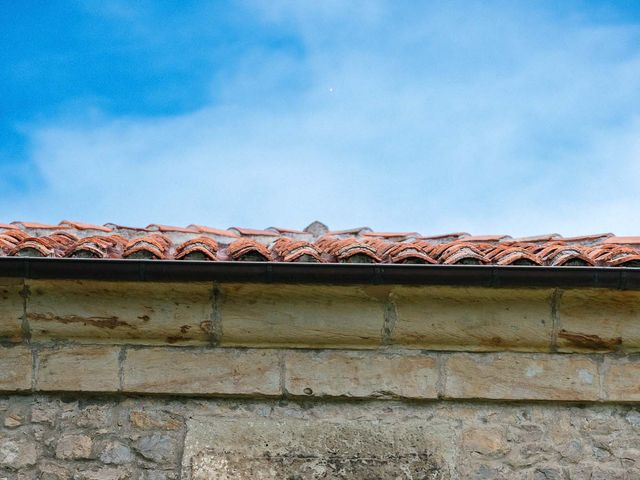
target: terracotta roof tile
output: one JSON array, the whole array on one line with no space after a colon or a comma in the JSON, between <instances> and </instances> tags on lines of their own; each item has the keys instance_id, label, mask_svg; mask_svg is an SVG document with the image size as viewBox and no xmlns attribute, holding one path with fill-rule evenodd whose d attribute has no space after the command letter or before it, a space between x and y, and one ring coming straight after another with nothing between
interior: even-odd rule
<instances>
[{"instance_id":1,"label":"terracotta roof tile","mask_svg":"<svg viewBox=\"0 0 640 480\"><path fill-rule=\"evenodd\" d=\"M128 242L124 250L123 255L124 258L162 259L168 257L168 253L171 242L167 237L159 234L153 234L135 239Z\"/></svg>"},{"instance_id":2,"label":"terracotta roof tile","mask_svg":"<svg viewBox=\"0 0 640 480\"><path fill-rule=\"evenodd\" d=\"M261 243L249 238L241 238L236 240L229 245L226 250L226 254L229 259L239 261L267 261L271 260L271 256L269 250Z\"/></svg>"},{"instance_id":3,"label":"terracotta roof tile","mask_svg":"<svg viewBox=\"0 0 640 480\"><path fill-rule=\"evenodd\" d=\"M187 241L179 245L176 249L175 259L196 260L217 260L218 244L214 239L200 236Z\"/></svg>"},{"instance_id":4,"label":"terracotta roof tile","mask_svg":"<svg viewBox=\"0 0 640 480\"><path fill-rule=\"evenodd\" d=\"M65 254L66 257L85 258L122 258L123 253L127 242L126 238L116 235L111 235L107 236L92 236L83 238L69 246Z\"/></svg>"},{"instance_id":5,"label":"terracotta roof tile","mask_svg":"<svg viewBox=\"0 0 640 480\"><path fill-rule=\"evenodd\" d=\"M213 228L206 226L192 224L187 227L194 229L199 233L206 233L225 237L234 238L238 238L240 235L229 230L223 229L219 229Z\"/></svg>"},{"instance_id":6,"label":"terracotta roof tile","mask_svg":"<svg viewBox=\"0 0 640 480\"><path fill-rule=\"evenodd\" d=\"M503 243L542 243L547 242L553 240L560 240L562 239L561 235L554 233L550 234L546 234L526 237L512 238L503 240Z\"/></svg>"},{"instance_id":7,"label":"terracotta roof tile","mask_svg":"<svg viewBox=\"0 0 640 480\"><path fill-rule=\"evenodd\" d=\"M163 233L167 232L188 233L198 233L197 229L187 227L187 228L184 227L170 226L158 224L151 224L146 227L147 230L152 231L158 231Z\"/></svg>"},{"instance_id":8,"label":"terracotta roof tile","mask_svg":"<svg viewBox=\"0 0 640 480\"><path fill-rule=\"evenodd\" d=\"M555 234L516 238L505 235L489 235L473 236L462 232L420 237L416 232L375 232L366 227L330 232L324 224L315 221L303 231L273 227L263 230L236 227L221 229L198 225L180 227L152 224L145 228L127 227L111 224L101 226L63 220L58 226L23 221L0 225L0 256L24 256L157 259L181 261L190 260L207 260L296 262L379 263L466 264L571 266L640 267L640 237L618 237L608 233L565 238Z\"/></svg>"},{"instance_id":9,"label":"terracotta roof tile","mask_svg":"<svg viewBox=\"0 0 640 480\"><path fill-rule=\"evenodd\" d=\"M538 254L543 260L546 265L555 266L592 266L596 263L588 256L589 248L578 245L573 245L569 246L565 245L552 245L541 250Z\"/></svg>"},{"instance_id":10,"label":"terracotta roof tile","mask_svg":"<svg viewBox=\"0 0 640 480\"><path fill-rule=\"evenodd\" d=\"M419 240L423 240L432 242L437 243L445 243L457 240L465 236L469 236L469 234L464 232L456 232L454 233L450 233L435 235L424 236L418 237Z\"/></svg>"},{"instance_id":11,"label":"terracotta roof tile","mask_svg":"<svg viewBox=\"0 0 640 480\"><path fill-rule=\"evenodd\" d=\"M58 224L62 227L70 227L79 230L92 230L106 232L110 232L113 230L109 227L89 224L64 220Z\"/></svg>"},{"instance_id":12,"label":"terracotta roof tile","mask_svg":"<svg viewBox=\"0 0 640 480\"><path fill-rule=\"evenodd\" d=\"M352 237L340 239L331 235L325 235L316 242L317 247L330 257L334 257L339 263L379 263L381 260L377 253L375 248L369 244Z\"/></svg>"},{"instance_id":13,"label":"terracotta roof tile","mask_svg":"<svg viewBox=\"0 0 640 480\"><path fill-rule=\"evenodd\" d=\"M465 242L480 243L495 243L511 239L511 237L506 235L486 235L476 236L466 235L460 237L460 241L461 240Z\"/></svg>"},{"instance_id":14,"label":"terracotta roof tile","mask_svg":"<svg viewBox=\"0 0 640 480\"><path fill-rule=\"evenodd\" d=\"M478 265L488 263L488 261L480 250L473 243L455 242L448 244L444 244L433 250L432 253L439 263L448 264L476 264Z\"/></svg>"},{"instance_id":15,"label":"terracotta roof tile","mask_svg":"<svg viewBox=\"0 0 640 480\"><path fill-rule=\"evenodd\" d=\"M542 265L543 261L538 255L532 253L526 249L520 246L500 245L485 253L485 256L491 263L499 265Z\"/></svg>"},{"instance_id":16,"label":"terracotta roof tile","mask_svg":"<svg viewBox=\"0 0 640 480\"><path fill-rule=\"evenodd\" d=\"M315 245L303 240L295 240L285 237L281 237L272 244L271 249L273 257L276 261L291 262L322 262L321 252L317 249Z\"/></svg>"},{"instance_id":17,"label":"terracotta roof tile","mask_svg":"<svg viewBox=\"0 0 640 480\"><path fill-rule=\"evenodd\" d=\"M67 247L77 239L74 235L53 234L45 237L28 237L18 242L7 254L14 256L30 256L53 257L62 257Z\"/></svg>"},{"instance_id":18,"label":"terracotta roof tile","mask_svg":"<svg viewBox=\"0 0 640 480\"><path fill-rule=\"evenodd\" d=\"M62 228L71 228L68 226L54 225L31 222L13 221L12 225L20 227L26 229L52 230L58 230Z\"/></svg>"},{"instance_id":19,"label":"terracotta roof tile","mask_svg":"<svg viewBox=\"0 0 640 480\"><path fill-rule=\"evenodd\" d=\"M579 236L569 237L564 237L559 240L567 244L590 245L594 245L603 241L610 237L615 236L611 233L601 233L599 234L595 234Z\"/></svg>"},{"instance_id":20,"label":"terracotta roof tile","mask_svg":"<svg viewBox=\"0 0 640 480\"><path fill-rule=\"evenodd\" d=\"M262 230L249 228L237 227L230 227L228 230L243 236L277 236L279 233L272 230Z\"/></svg>"},{"instance_id":21,"label":"terracotta roof tile","mask_svg":"<svg viewBox=\"0 0 640 480\"><path fill-rule=\"evenodd\" d=\"M383 258L387 259L392 263L416 263L433 264L438 263L430 256L426 252L428 245L421 241L412 241L414 242L400 243L392 243L380 254Z\"/></svg>"},{"instance_id":22,"label":"terracotta roof tile","mask_svg":"<svg viewBox=\"0 0 640 480\"><path fill-rule=\"evenodd\" d=\"M640 245L640 236L610 236L602 241L602 244L612 244L633 245Z\"/></svg>"},{"instance_id":23,"label":"terracotta roof tile","mask_svg":"<svg viewBox=\"0 0 640 480\"><path fill-rule=\"evenodd\" d=\"M419 238L420 234L416 232L366 232L361 235L367 237L372 237L388 239Z\"/></svg>"}]
</instances>

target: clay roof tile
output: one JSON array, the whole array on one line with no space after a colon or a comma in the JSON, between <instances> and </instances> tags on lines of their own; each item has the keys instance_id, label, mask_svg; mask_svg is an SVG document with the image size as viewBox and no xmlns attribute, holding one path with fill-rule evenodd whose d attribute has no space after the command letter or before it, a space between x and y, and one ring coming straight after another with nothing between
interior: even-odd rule
<instances>
[{"instance_id":1,"label":"clay roof tile","mask_svg":"<svg viewBox=\"0 0 640 480\"><path fill-rule=\"evenodd\" d=\"M281 237L274 242L271 247L271 251L274 258L279 261L290 262L322 262L321 252L317 249L315 245L303 240L295 240L285 237Z\"/></svg>"},{"instance_id":2,"label":"clay roof tile","mask_svg":"<svg viewBox=\"0 0 640 480\"><path fill-rule=\"evenodd\" d=\"M266 246L261 243L249 238L240 238L231 243L226 250L226 254L230 259L238 261L269 261L271 257L270 253Z\"/></svg>"},{"instance_id":3,"label":"clay roof tile","mask_svg":"<svg viewBox=\"0 0 640 480\"><path fill-rule=\"evenodd\" d=\"M66 220L62 220L59 225L61 227L69 227L73 228L77 230L93 230L105 232L110 232L113 230L107 226L102 226L84 223L76 222Z\"/></svg>"},{"instance_id":4,"label":"clay roof tile","mask_svg":"<svg viewBox=\"0 0 640 480\"><path fill-rule=\"evenodd\" d=\"M212 238L200 236L187 241L179 245L176 249L175 259L192 259L215 260L217 259L218 243Z\"/></svg>"}]
</instances>

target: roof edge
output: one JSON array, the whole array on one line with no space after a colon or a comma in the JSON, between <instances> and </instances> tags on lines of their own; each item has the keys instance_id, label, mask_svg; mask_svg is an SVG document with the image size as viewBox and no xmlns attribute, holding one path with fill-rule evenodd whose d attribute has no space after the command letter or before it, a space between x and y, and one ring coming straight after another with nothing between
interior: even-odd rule
<instances>
[{"instance_id":1,"label":"roof edge","mask_svg":"<svg viewBox=\"0 0 640 480\"><path fill-rule=\"evenodd\" d=\"M171 282L215 281L220 282L281 283L344 285L382 284L393 285L435 285L526 288L544 287L567 288L601 288L625 290L640 290L640 268L615 267L570 267L473 265L385 264L335 264L313 263L177 261L167 260L133 260L65 258L13 257L0 257L0 277L11 277L41 279L86 279L112 281Z\"/></svg>"}]
</instances>

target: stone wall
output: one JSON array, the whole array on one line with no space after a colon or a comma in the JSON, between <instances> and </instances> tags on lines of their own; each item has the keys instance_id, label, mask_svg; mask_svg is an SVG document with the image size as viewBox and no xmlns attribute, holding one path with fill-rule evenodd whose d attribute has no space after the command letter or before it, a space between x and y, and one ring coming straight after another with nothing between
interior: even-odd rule
<instances>
[{"instance_id":1,"label":"stone wall","mask_svg":"<svg viewBox=\"0 0 640 480\"><path fill-rule=\"evenodd\" d=\"M264 479L516 479L538 480L573 479L608 480L640 478L640 411L635 406L607 405L447 403L442 401L420 404L392 401L334 402L273 400L189 399L135 397L99 398L31 395L0 397L0 479L90 480L145 479Z\"/></svg>"},{"instance_id":2,"label":"stone wall","mask_svg":"<svg viewBox=\"0 0 640 480\"><path fill-rule=\"evenodd\" d=\"M571 289L284 285L128 282L0 279L0 479L90 480L149 479L458 479L640 479L640 321L640 292L601 289Z\"/></svg>"}]
</instances>

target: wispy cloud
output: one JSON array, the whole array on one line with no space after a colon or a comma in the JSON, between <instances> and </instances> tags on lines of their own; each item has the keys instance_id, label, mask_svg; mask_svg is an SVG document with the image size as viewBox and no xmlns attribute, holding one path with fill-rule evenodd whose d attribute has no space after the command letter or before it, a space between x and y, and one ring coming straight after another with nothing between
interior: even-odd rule
<instances>
[{"instance_id":1,"label":"wispy cloud","mask_svg":"<svg viewBox=\"0 0 640 480\"><path fill-rule=\"evenodd\" d=\"M639 199L635 190L640 180L640 25L596 23L575 11L555 12L540 3L435 4L419 9L411 2L305 2L282 1L247 5L237 15L252 14L252 21L295 40L296 48L268 44L251 46L210 75L210 99L189 113L151 117L114 115L91 110L34 124L27 130L31 143L29 185L6 197L0 206L1 217L56 221L68 217L97 222L233 225L302 227L317 218L339 228L363 223L382 230L407 229L431 233L454 230L523 234L557 231L564 234L611 230L620 234L637 233ZM191 45L201 50L217 48L215 39L209 44ZM145 22L145 18L126 12L130 21ZM138 32L153 27L142 23Z\"/></svg>"}]
</instances>

